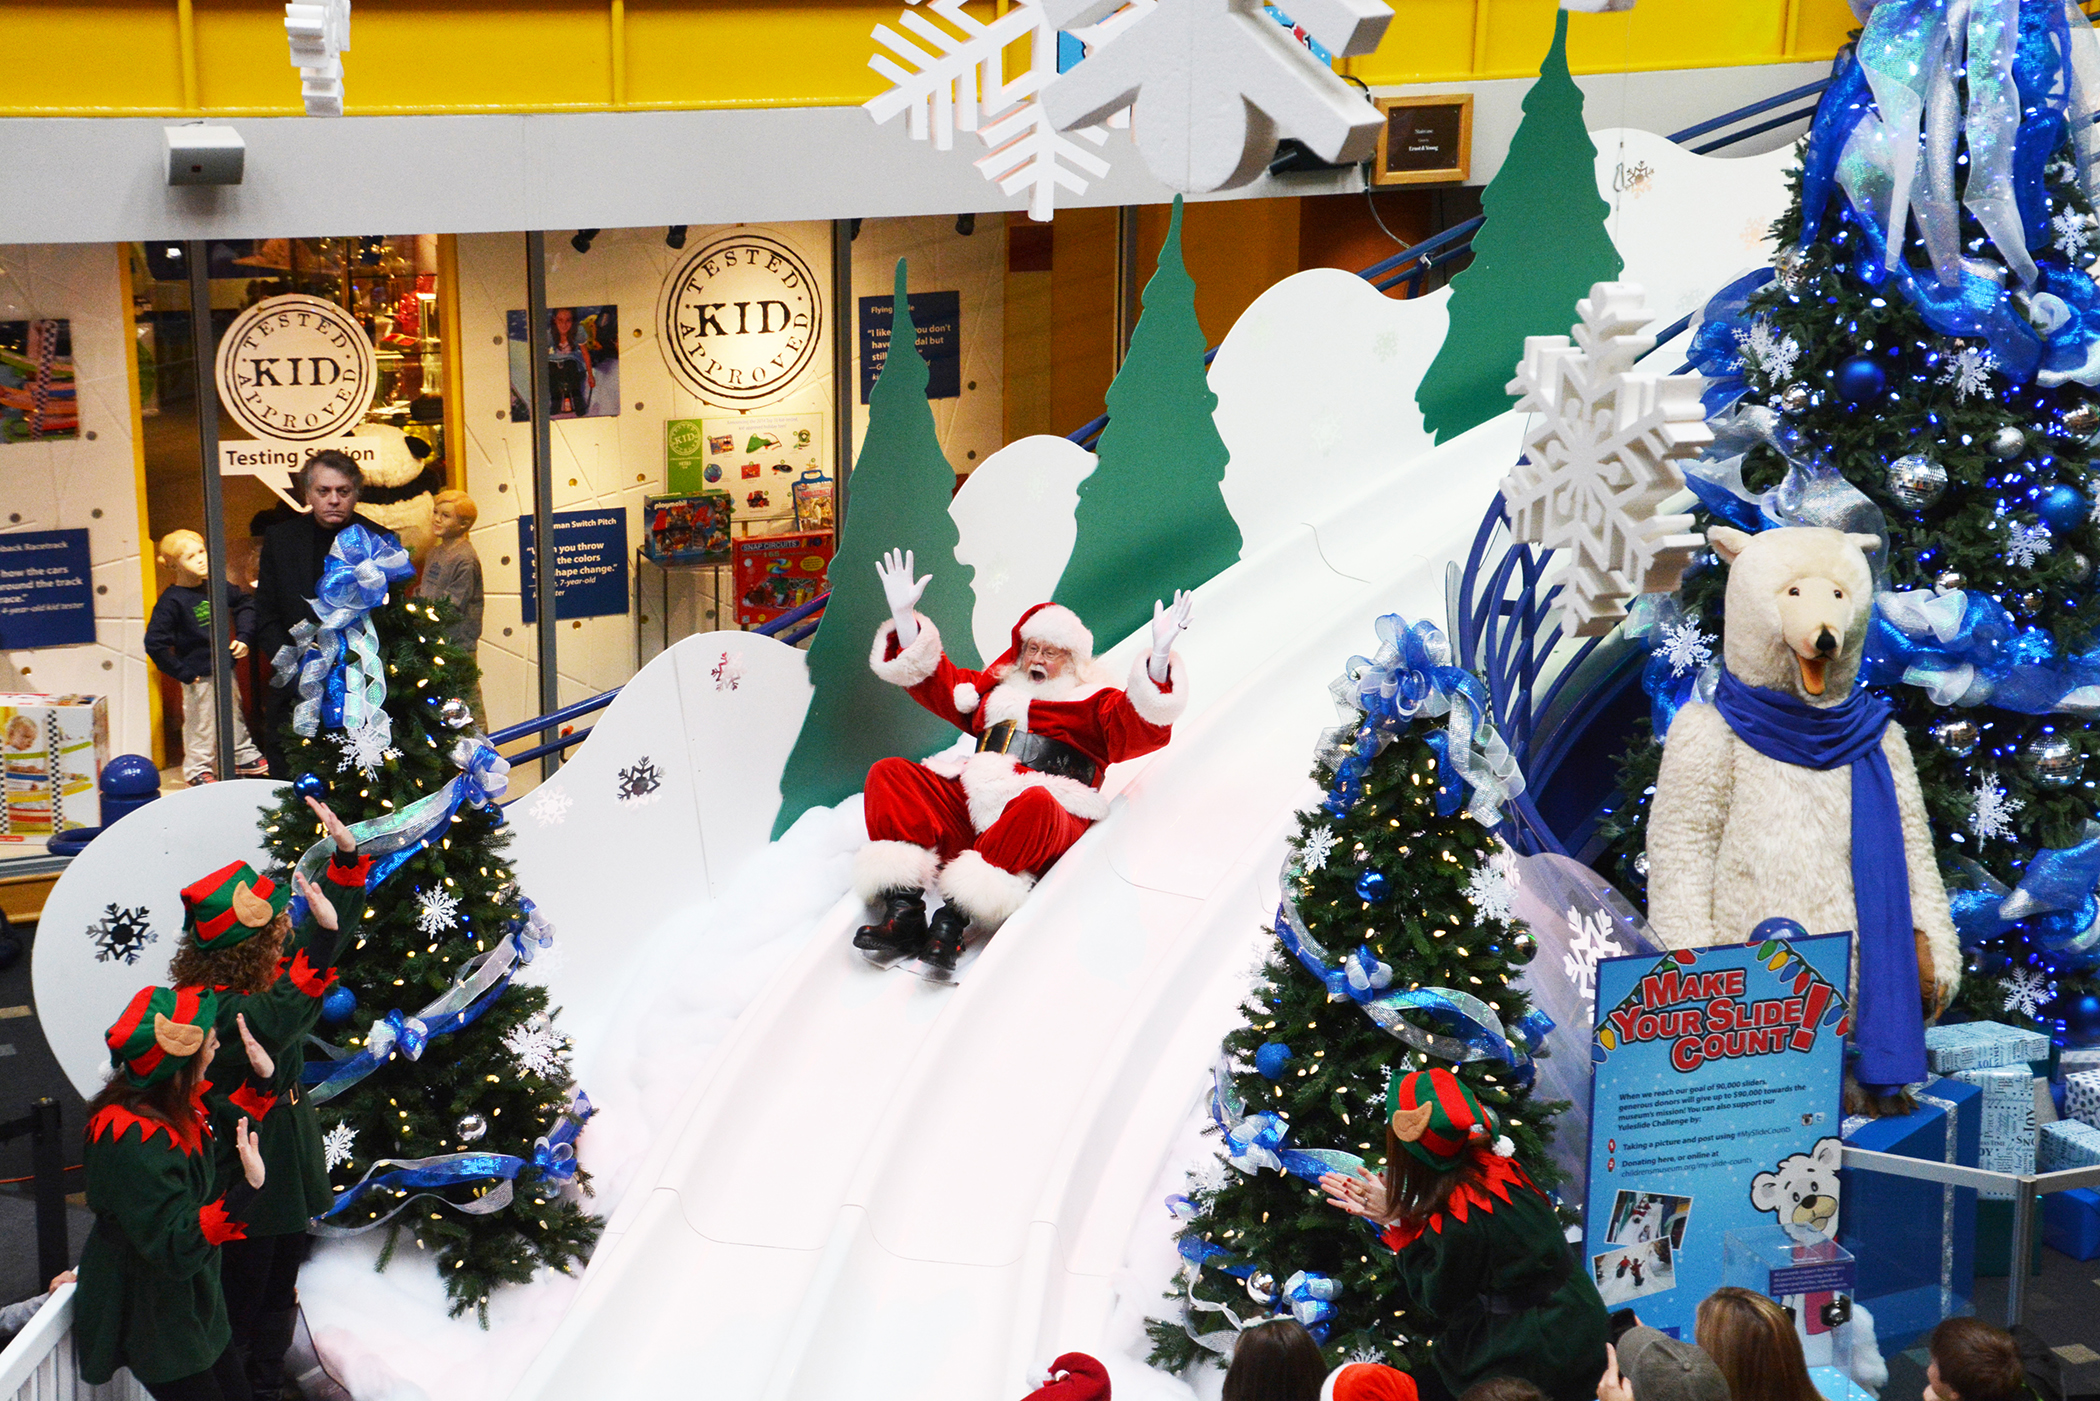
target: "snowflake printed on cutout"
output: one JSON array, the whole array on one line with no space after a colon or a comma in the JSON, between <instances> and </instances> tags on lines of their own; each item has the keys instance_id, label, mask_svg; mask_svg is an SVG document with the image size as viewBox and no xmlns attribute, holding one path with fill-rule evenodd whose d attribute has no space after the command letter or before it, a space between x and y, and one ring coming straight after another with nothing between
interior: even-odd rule
<instances>
[{"instance_id":1,"label":"snowflake printed on cutout","mask_svg":"<svg viewBox=\"0 0 2100 1401\"><path fill-rule=\"evenodd\" d=\"M1520 396L1517 409L1531 415L1524 442L1525 456L1501 485L1515 539L1568 553L1560 602L1570 634L1601 637L1625 616L1624 600L1637 593L1675 591L1687 564L1705 544L1688 514L1657 515L1657 507L1684 486L1677 460L1693 455L1712 440L1700 399L1702 376L1636 373L1632 362L1654 345L1643 295L1633 284L1599 282L1579 304L1573 344L1563 337L1527 337L1525 358L1509 388Z\"/></svg>"},{"instance_id":2,"label":"snowflake printed on cutout","mask_svg":"<svg viewBox=\"0 0 2100 1401\"><path fill-rule=\"evenodd\" d=\"M2004 1011L2015 1012L2030 1019L2039 1017L2041 1008L2054 1001L2058 992L2057 986L2038 970L2023 968L2014 970L2000 985L2003 995L2001 1005Z\"/></svg>"},{"instance_id":3,"label":"snowflake printed on cutout","mask_svg":"<svg viewBox=\"0 0 2100 1401\"><path fill-rule=\"evenodd\" d=\"M2050 223L2055 235L2052 244L2064 252L2066 257L2075 261L2083 257L2092 243L2093 231L2084 217L2069 211L2056 215Z\"/></svg>"},{"instance_id":4,"label":"snowflake printed on cutout","mask_svg":"<svg viewBox=\"0 0 2100 1401\"><path fill-rule=\"evenodd\" d=\"M322 1136L322 1144L326 1169L332 1170L352 1160L356 1130L339 1121L337 1125Z\"/></svg>"},{"instance_id":5,"label":"snowflake printed on cutout","mask_svg":"<svg viewBox=\"0 0 2100 1401\"><path fill-rule=\"evenodd\" d=\"M1479 921L1508 921L1512 918L1513 902L1518 882L1513 854L1505 851L1498 851L1475 867L1468 879L1466 898L1476 909Z\"/></svg>"},{"instance_id":6,"label":"snowflake printed on cutout","mask_svg":"<svg viewBox=\"0 0 2100 1401\"><path fill-rule=\"evenodd\" d=\"M1330 855L1338 841L1331 826L1323 826L1305 836L1302 845L1301 867L1306 873L1323 869Z\"/></svg>"},{"instance_id":7,"label":"snowflake printed on cutout","mask_svg":"<svg viewBox=\"0 0 2100 1401\"><path fill-rule=\"evenodd\" d=\"M1704 666L1713 659L1711 640L1699 627L1695 618L1666 627L1660 649L1669 662L1673 676Z\"/></svg>"},{"instance_id":8,"label":"snowflake printed on cutout","mask_svg":"<svg viewBox=\"0 0 2100 1401\"><path fill-rule=\"evenodd\" d=\"M1965 346L1946 359L1939 383L1952 385L1958 402L1965 402L1968 395L1982 393L1988 389L1990 373L1997 367L1992 353L1986 348Z\"/></svg>"},{"instance_id":9,"label":"snowflake printed on cutout","mask_svg":"<svg viewBox=\"0 0 2100 1401\"><path fill-rule=\"evenodd\" d=\"M1584 1000L1586 1019L1593 1018L1595 1010L1598 962L1602 958L1626 953L1613 937L1611 923L1601 910L1584 915L1571 908L1566 912L1566 919L1574 934L1563 957L1564 971Z\"/></svg>"},{"instance_id":10,"label":"snowflake printed on cutout","mask_svg":"<svg viewBox=\"0 0 2100 1401\"><path fill-rule=\"evenodd\" d=\"M419 893L417 926L422 933L434 937L445 932L456 925L459 902L455 896L441 887L436 887Z\"/></svg>"},{"instance_id":11,"label":"snowflake printed on cutout","mask_svg":"<svg viewBox=\"0 0 2100 1401\"><path fill-rule=\"evenodd\" d=\"M632 766L618 770L616 798L625 806L639 806L654 802L661 797L662 770L644 755Z\"/></svg>"},{"instance_id":12,"label":"snowflake printed on cutout","mask_svg":"<svg viewBox=\"0 0 2100 1401\"><path fill-rule=\"evenodd\" d=\"M726 650L719 654L718 660L710 672L717 691L737 690L745 673L741 657Z\"/></svg>"},{"instance_id":13,"label":"snowflake printed on cutout","mask_svg":"<svg viewBox=\"0 0 2100 1401\"><path fill-rule=\"evenodd\" d=\"M562 1059L567 1053L567 1041L548 1026L526 1023L518 1026L504 1037L503 1044L516 1057L521 1068L543 1079L553 1081L565 1078L566 1068Z\"/></svg>"},{"instance_id":14,"label":"snowflake printed on cutout","mask_svg":"<svg viewBox=\"0 0 2100 1401\"><path fill-rule=\"evenodd\" d=\"M573 804L573 798L564 791L548 790L543 789L536 794L526 812L542 826L559 825L565 821L567 812Z\"/></svg>"},{"instance_id":15,"label":"snowflake printed on cutout","mask_svg":"<svg viewBox=\"0 0 2100 1401\"><path fill-rule=\"evenodd\" d=\"M101 918L86 931L89 938L97 947L96 960L104 962L120 961L128 965L136 964L146 944L157 941L157 935L151 930L149 909L145 907L128 908L112 903L107 905Z\"/></svg>"},{"instance_id":16,"label":"snowflake printed on cutout","mask_svg":"<svg viewBox=\"0 0 2100 1401\"><path fill-rule=\"evenodd\" d=\"M2053 537L2046 524L2013 523L2009 531L2005 551L2006 561L2017 566L2031 567L2039 559L2053 552Z\"/></svg>"},{"instance_id":17,"label":"snowflake printed on cutout","mask_svg":"<svg viewBox=\"0 0 2100 1401\"><path fill-rule=\"evenodd\" d=\"M341 752L337 771L345 771L355 767L366 780L374 779L387 762L399 757L400 751L390 745L391 727L384 712L380 711L371 716L356 729L343 731L331 736Z\"/></svg>"},{"instance_id":18,"label":"snowflake printed on cutout","mask_svg":"<svg viewBox=\"0 0 2100 1401\"><path fill-rule=\"evenodd\" d=\"M1780 332L1765 317L1758 317L1746 331L1737 332L1738 344L1743 354L1754 362L1768 381L1781 383L1791 380L1801 353L1800 346L1795 339Z\"/></svg>"},{"instance_id":19,"label":"snowflake printed on cutout","mask_svg":"<svg viewBox=\"0 0 2100 1401\"><path fill-rule=\"evenodd\" d=\"M1973 806L1969 825L1980 843L1994 838L2010 839L2014 832L2013 817L2025 804L2022 800L2011 798L1995 775L1987 775L1980 779L1973 795Z\"/></svg>"}]
</instances>

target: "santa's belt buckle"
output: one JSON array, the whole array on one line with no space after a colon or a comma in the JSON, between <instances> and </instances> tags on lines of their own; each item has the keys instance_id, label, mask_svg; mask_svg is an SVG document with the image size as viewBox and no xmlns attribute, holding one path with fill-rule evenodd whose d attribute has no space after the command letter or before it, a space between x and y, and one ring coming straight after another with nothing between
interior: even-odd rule
<instances>
[{"instance_id":1,"label":"santa's belt buckle","mask_svg":"<svg viewBox=\"0 0 2100 1401\"><path fill-rule=\"evenodd\" d=\"M977 752L1007 753L1013 748L1017 738L1029 733L1018 726L1013 720L998 722L988 727L978 740Z\"/></svg>"}]
</instances>

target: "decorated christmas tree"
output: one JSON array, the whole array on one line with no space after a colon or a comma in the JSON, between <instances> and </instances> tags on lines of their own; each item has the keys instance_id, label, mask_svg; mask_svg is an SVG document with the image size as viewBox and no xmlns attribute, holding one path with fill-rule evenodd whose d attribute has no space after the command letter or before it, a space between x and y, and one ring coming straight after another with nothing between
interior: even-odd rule
<instances>
[{"instance_id":1,"label":"decorated christmas tree","mask_svg":"<svg viewBox=\"0 0 2100 1401\"><path fill-rule=\"evenodd\" d=\"M1966 64L1905 67L1909 43L1956 44L1940 15L1913 34L1895 7L1876 8L1853 48L1841 53L1794 172L1792 204L1775 226L1776 267L1716 296L1694 341L1716 445L1686 472L1700 499L1698 525L1818 524L1887 532L1862 680L1887 696L1910 740L1949 894L1968 955L1957 1013L2002 1020L2092 1019L2100 842L2087 764L2100 697L2093 465L2100 422L2100 302L2090 270L2095 242L2090 104L2078 70L2100 51L2088 22L2061 6L1979 0L1968 22ZM1644 896L1646 807L1661 755L1658 733L1718 656L1725 571L1707 564L1642 620L1655 718L1629 751L1602 868L1637 900ZM1920 105L1949 116L1920 130Z\"/></svg>"},{"instance_id":2,"label":"decorated christmas tree","mask_svg":"<svg viewBox=\"0 0 2100 1401\"><path fill-rule=\"evenodd\" d=\"M1382 618L1378 656L1356 659L1335 687L1345 722L1322 736L1313 775L1328 797L1300 816L1283 881L1275 948L1223 1049L1210 1100L1222 1155L1173 1203L1182 1220L1175 1320L1152 1323L1153 1363L1178 1370L1231 1347L1236 1327L1286 1309L1313 1327L1333 1363L1371 1356L1413 1369L1425 1364L1421 1338L1395 1297L1391 1254L1369 1226L1327 1204L1316 1185L1322 1172L1385 1169L1386 1087L1391 1067L1451 1067L1502 1120L1521 1160L1543 1187L1559 1180L1548 1154L1553 1118L1567 1106L1532 1098L1532 1051L1546 1028L1514 981L1535 951L1532 936L1511 919L1513 857L1489 834L1511 782L1506 750L1478 722L1485 691L1473 676L1448 665L1449 646L1433 624Z\"/></svg>"},{"instance_id":3,"label":"decorated christmas tree","mask_svg":"<svg viewBox=\"0 0 2100 1401\"><path fill-rule=\"evenodd\" d=\"M326 684L326 633L312 652L311 734L298 711L280 737L296 780L263 817L264 840L281 879L322 837L304 795L322 796L375 858L368 906L354 947L341 952L339 985L324 1001L323 1036L340 1039L341 1061L309 1049L307 1099L318 1118L337 1203L318 1233L387 1232L383 1265L406 1239L433 1255L455 1314L476 1307L485 1323L489 1295L498 1285L525 1282L543 1265L563 1270L586 1255L600 1226L579 1202L588 1178L575 1169L572 1141L589 1106L574 1093L566 1040L553 1023L546 988L514 978L551 933L522 894L502 851L509 841L498 806L505 768L473 726L465 700L477 673L473 657L446 640L452 605L410 600L398 584L387 598L383 581L362 595L371 606L361 622L337 613L341 687ZM374 677L384 678L383 718L369 708Z\"/></svg>"}]
</instances>

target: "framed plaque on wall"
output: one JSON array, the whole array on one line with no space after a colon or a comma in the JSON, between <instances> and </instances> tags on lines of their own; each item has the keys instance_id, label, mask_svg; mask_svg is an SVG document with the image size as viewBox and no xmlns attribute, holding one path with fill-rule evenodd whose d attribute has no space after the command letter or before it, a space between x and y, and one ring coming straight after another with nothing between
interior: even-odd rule
<instances>
[{"instance_id":1,"label":"framed plaque on wall","mask_svg":"<svg viewBox=\"0 0 2100 1401\"><path fill-rule=\"evenodd\" d=\"M1472 93L1380 97L1374 101L1384 118L1371 175L1375 186L1463 183L1469 176L1472 129Z\"/></svg>"}]
</instances>

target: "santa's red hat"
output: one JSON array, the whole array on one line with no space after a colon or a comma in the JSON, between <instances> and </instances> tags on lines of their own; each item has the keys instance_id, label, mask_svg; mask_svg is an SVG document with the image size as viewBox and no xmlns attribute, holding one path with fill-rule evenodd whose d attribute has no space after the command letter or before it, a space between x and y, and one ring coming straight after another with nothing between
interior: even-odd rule
<instances>
[{"instance_id":1,"label":"santa's red hat","mask_svg":"<svg viewBox=\"0 0 2100 1401\"><path fill-rule=\"evenodd\" d=\"M1050 1364L1036 1390L1028 1394L1023 1401L1110 1401L1111 1385L1108 1372L1098 1360L1084 1353L1073 1352L1061 1355Z\"/></svg>"},{"instance_id":2,"label":"santa's red hat","mask_svg":"<svg viewBox=\"0 0 2100 1401\"><path fill-rule=\"evenodd\" d=\"M1010 648L994 665L1011 664L1017 661L1024 643L1031 640L1047 643L1070 653L1077 668L1084 669L1093 659L1094 638L1091 632L1069 608L1054 602L1043 602L1031 607L1023 613L1012 629Z\"/></svg>"},{"instance_id":3,"label":"santa's red hat","mask_svg":"<svg viewBox=\"0 0 2100 1401\"><path fill-rule=\"evenodd\" d=\"M1349 1363L1337 1369L1326 1378L1320 1394L1321 1401L1416 1401L1418 1393L1414 1379L1406 1373L1385 1365L1370 1363Z\"/></svg>"}]
</instances>

